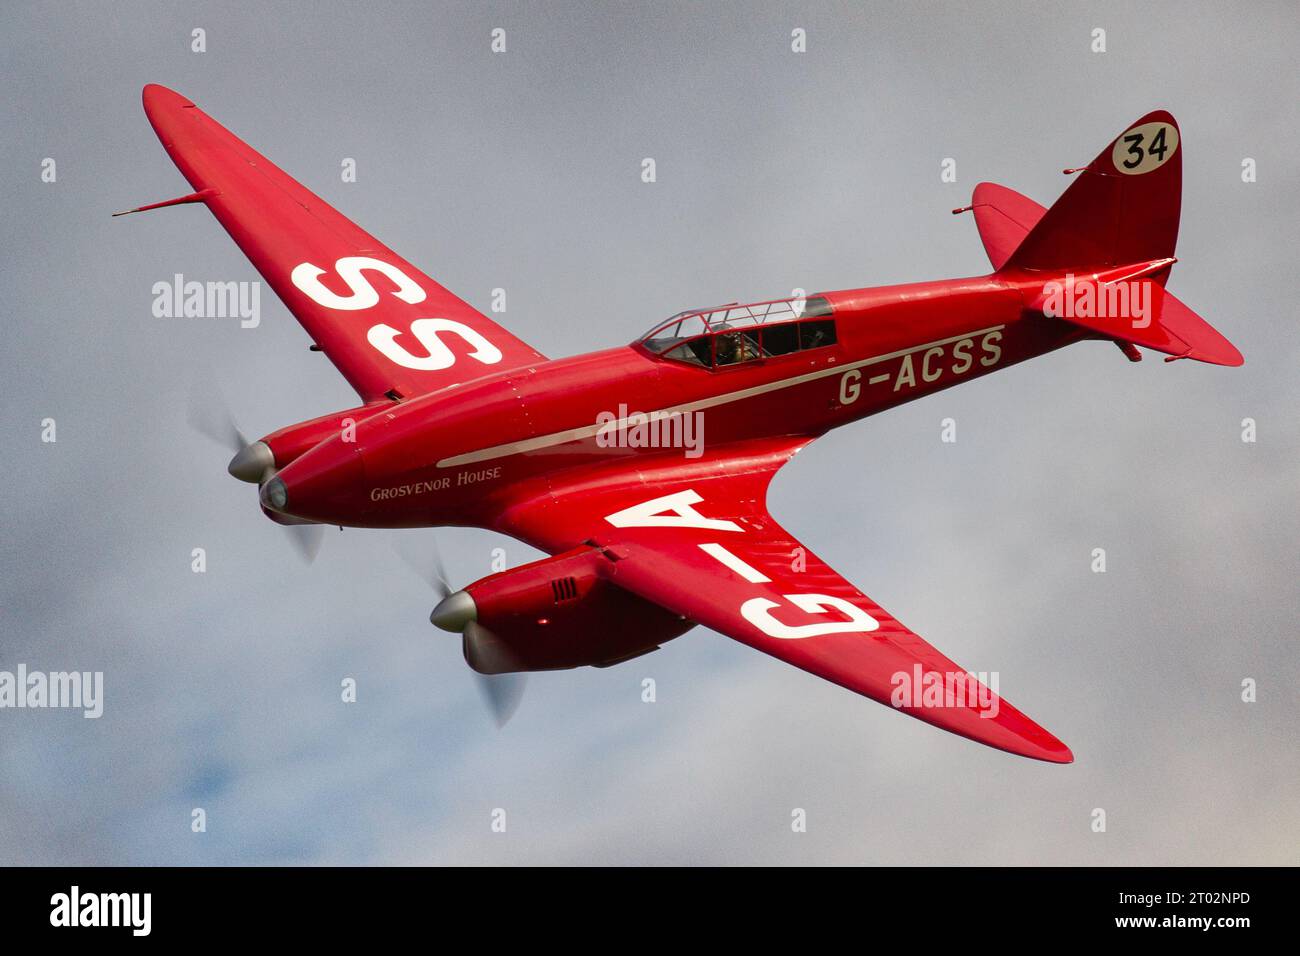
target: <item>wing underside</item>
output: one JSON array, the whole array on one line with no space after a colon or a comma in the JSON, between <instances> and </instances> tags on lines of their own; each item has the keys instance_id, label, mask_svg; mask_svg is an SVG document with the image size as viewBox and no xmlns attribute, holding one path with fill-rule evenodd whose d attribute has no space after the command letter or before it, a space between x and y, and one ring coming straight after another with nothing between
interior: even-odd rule
<instances>
[{"instance_id":1,"label":"wing underside","mask_svg":"<svg viewBox=\"0 0 1300 956\"><path fill-rule=\"evenodd\" d=\"M1074 758L1064 744L910 630L797 541L768 515L764 499L771 477L808 439L788 438L715 449L688 467L679 457L639 463L635 474L618 473L616 465L554 481L548 492L509 515L502 529L548 549L571 546L581 537L604 551L607 577L626 590L765 653L943 729L1008 752L1051 762L1069 762Z\"/></svg>"}]
</instances>

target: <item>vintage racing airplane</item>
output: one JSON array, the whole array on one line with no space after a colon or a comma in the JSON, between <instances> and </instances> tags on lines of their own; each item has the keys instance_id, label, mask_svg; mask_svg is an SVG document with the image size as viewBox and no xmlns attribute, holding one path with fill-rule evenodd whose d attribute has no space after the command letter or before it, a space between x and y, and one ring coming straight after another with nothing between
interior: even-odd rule
<instances>
[{"instance_id":1,"label":"vintage racing airplane","mask_svg":"<svg viewBox=\"0 0 1300 956\"><path fill-rule=\"evenodd\" d=\"M359 405L287 427L240 447L228 468L235 477L259 485L263 512L280 524L380 528L471 526L503 532L551 555L447 593L430 618L437 627L461 633L466 662L481 675L611 664L638 657L699 624L955 734L1019 755L1063 764L1074 758L1063 742L990 691L803 547L767 511L765 493L776 471L814 438L834 428L1081 340L1110 339L1134 362L1139 347L1214 364L1240 365L1241 354L1164 287L1173 263L1182 196L1179 126L1164 110L1146 114L1101 151L1049 210L1008 188L986 183L975 188L970 209L995 271L979 277L832 292L678 313L630 344L559 360L549 358L441 286L328 205L176 92L151 84L143 90L144 109L161 142L195 192L133 211L187 203L204 203L360 397ZM923 693L898 693L909 681Z\"/></svg>"}]
</instances>

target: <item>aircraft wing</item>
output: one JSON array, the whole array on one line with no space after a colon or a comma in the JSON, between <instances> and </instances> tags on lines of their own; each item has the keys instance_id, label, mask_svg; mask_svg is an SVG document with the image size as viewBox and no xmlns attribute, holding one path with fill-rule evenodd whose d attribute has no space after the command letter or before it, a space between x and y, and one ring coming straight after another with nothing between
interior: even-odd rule
<instances>
[{"instance_id":1,"label":"aircraft wing","mask_svg":"<svg viewBox=\"0 0 1300 956\"><path fill-rule=\"evenodd\" d=\"M766 490L775 472L811 439L805 436L747 443L715 449L693 462L675 452L653 462L639 460L635 472L614 464L551 477L547 487L509 512L502 529L554 552L586 542L603 550L609 579L629 591L765 653L946 730L1008 752L1059 764L1074 760L1065 744L973 678L813 554L773 519L766 509Z\"/></svg>"},{"instance_id":2,"label":"aircraft wing","mask_svg":"<svg viewBox=\"0 0 1300 956\"><path fill-rule=\"evenodd\" d=\"M143 92L144 109L165 149L196 192L179 201L204 203L326 355L365 400L411 397L496 371L545 361L545 357L416 269L252 149L184 97L159 85L148 85Z\"/></svg>"}]
</instances>

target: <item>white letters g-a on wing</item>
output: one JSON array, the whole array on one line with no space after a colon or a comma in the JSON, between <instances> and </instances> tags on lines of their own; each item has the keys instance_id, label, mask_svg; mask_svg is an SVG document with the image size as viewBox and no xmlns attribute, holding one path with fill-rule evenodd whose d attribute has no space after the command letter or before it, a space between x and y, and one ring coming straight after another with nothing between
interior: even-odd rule
<instances>
[{"instance_id":1,"label":"white letters g-a on wing","mask_svg":"<svg viewBox=\"0 0 1300 956\"><path fill-rule=\"evenodd\" d=\"M771 615L771 610L780 606L777 602L761 597L751 599L745 602L740 609L743 617L766 635L777 639L803 639L833 633L865 633L879 629L879 622L864 610L843 599L834 596L814 594L789 594L783 596L794 606L809 614L823 614L831 607L845 614L851 620L803 625L787 625Z\"/></svg>"}]
</instances>

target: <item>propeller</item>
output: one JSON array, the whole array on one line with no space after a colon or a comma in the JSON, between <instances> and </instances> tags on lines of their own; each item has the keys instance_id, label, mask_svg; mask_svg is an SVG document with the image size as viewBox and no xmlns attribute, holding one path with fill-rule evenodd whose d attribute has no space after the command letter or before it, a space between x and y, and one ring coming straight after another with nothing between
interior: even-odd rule
<instances>
[{"instance_id":1,"label":"propeller","mask_svg":"<svg viewBox=\"0 0 1300 956\"><path fill-rule=\"evenodd\" d=\"M324 526L317 523L305 523L303 524L287 524L282 526L288 534L292 543L305 563L310 565L318 554L323 540Z\"/></svg>"},{"instance_id":2,"label":"propeller","mask_svg":"<svg viewBox=\"0 0 1300 956\"><path fill-rule=\"evenodd\" d=\"M186 420L196 431L232 451L233 456L227 470L236 478L260 485L274 473L274 458L269 446L260 441L250 443L236 422L219 388L212 384L201 387L196 383L191 390ZM283 524L296 550L305 563L311 564L319 551L325 529L315 522Z\"/></svg>"},{"instance_id":3,"label":"propeller","mask_svg":"<svg viewBox=\"0 0 1300 956\"><path fill-rule=\"evenodd\" d=\"M484 674L474 670L476 682L499 728L503 728L516 711L521 701L527 682L525 673L516 671L496 674ZM470 621L465 626L462 636L463 651L467 660L475 653L474 649L489 645L493 648L493 654L503 665L510 666L508 661L514 659L505 644L486 628L474 621Z\"/></svg>"},{"instance_id":4,"label":"propeller","mask_svg":"<svg viewBox=\"0 0 1300 956\"><path fill-rule=\"evenodd\" d=\"M427 582L441 599L429 618L440 629L461 633L463 654L474 675L476 683L498 727L503 728L518 708L527 682L525 673L513 669L519 665L508 645L475 619L477 611L471 596L466 591L453 591L447 576L436 537L431 535L433 545L431 554L418 558L399 545L394 548L417 575ZM476 661L482 666L489 660L493 668L509 671L504 673L484 673L475 666Z\"/></svg>"},{"instance_id":5,"label":"propeller","mask_svg":"<svg viewBox=\"0 0 1300 956\"><path fill-rule=\"evenodd\" d=\"M209 400L200 395L197 388L191 391L187 417L188 423L197 431L219 444L237 454L247 447L249 443L235 422L232 414L219 392L215 392L216 400Z\"/></svg>"}]
</instances>

